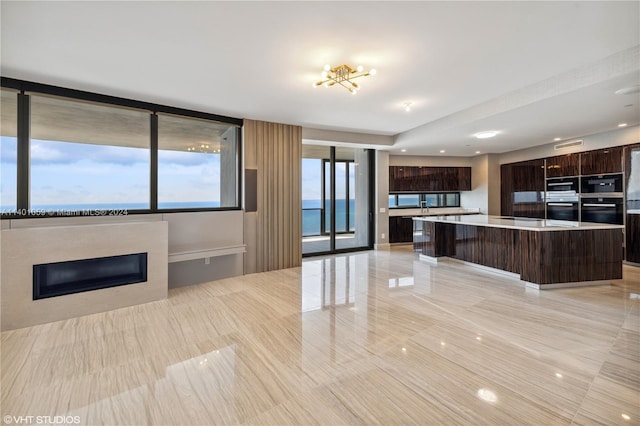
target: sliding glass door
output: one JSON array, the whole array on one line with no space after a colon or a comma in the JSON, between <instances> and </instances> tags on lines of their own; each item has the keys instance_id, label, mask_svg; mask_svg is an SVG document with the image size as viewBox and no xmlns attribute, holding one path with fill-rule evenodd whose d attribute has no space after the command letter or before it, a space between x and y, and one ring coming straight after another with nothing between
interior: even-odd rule
<instances>
[{"instance_id":1,"label":"sliding glass door","mask_svg":"<svg viewBox=\"0 0 640 426\"><path fill-rule=\"evenodd\" d=\"M303 145L302 175L303 225L303 255L333 253L343 251L362 250L372 248L372 180L372 150L308 145Z\"/></svg>"}]
</instances>

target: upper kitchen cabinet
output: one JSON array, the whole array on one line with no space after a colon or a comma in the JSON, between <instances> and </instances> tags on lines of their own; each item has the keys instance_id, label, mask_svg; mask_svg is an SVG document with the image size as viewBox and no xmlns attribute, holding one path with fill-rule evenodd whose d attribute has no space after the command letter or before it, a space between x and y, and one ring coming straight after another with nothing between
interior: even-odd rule
<instances>
[{"instance_id":1,"label":"upper kitchen cabinet","mask_svg":"<svg viewBox=\"0 0 640 426\"><path fill-rule=\"evenodd\" d=\"M506 164L501 165L501 214L505 216L515 216L520 217L543 218L545 214L544 203L545 180L544 179L544 160L540 159L516 163Z\"/></svg>"},{"instance_id":2,"label":"upper kitchen cabinet","mask_svg":"<svg viewBox=\"0 0 640 426\"><path fill-rule=\"evenodd\" d=\"M581 166L581 174L586 175L620 173L622 173L622 155L623 147L613 147L611 148L603 149L585 152L581 154L580 162Z\"/></svg>"},{"instance_id":3,"label":"upper kitchen cabinet","mask_svg":"<svg viewBox=\"0 0 640 426\"><path fill-rule=\"evenodd\" d=\"M405 166L389 166L389 192L433 192L456 191L464 191L471 190L471 167L427 167Z\"/></svg>"},{"instance_id":4,"label":"upper kitchen cabinet","mask_svg":"<svg viewBox=\"0 0 640 426\"><path fill-rule=\"evenodd\" d=\"M580 173L579 161L580 163L580 154L576 153L574 154L570 154L546 158L547 178L556 177L578 176Z\"/></svg>"}]
</instances>

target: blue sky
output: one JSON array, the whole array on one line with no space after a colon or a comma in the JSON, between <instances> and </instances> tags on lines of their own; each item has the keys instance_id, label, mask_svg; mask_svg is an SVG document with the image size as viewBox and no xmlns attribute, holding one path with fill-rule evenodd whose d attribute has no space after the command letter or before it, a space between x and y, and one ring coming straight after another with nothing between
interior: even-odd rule
<instances>
[{"instance_id":1,"label":"blue sky","mask_svg":"<svg viewBox=\"0 0 640 426\"><path fill-rule=\"evenodd\" d=\"M75 143L31 140L31 194L32 206L106 203L113 204L149 203L149 149ZM220 201L220 162L218 154L212 154L172 151L159 151L159 202ZM0 150L1 204L3 208L15 207L16 145L15 138L2 137Z\"/></svg>"},{"instance_id":2,"label":"blue sky","mask_svg":"<svg viewBox=\"0 0 640 426\"><path fill-rule=\"evenodd\" d=\"M148 203L149 193L149 149L63 142L31 140L31 194L32 206L46 205L99 204L105 203L114 204ZM159 202L220 201L220 155L177 151L161 151L159 153ZM0 205L4 208L15 208L16 186L16 138L2 136L0 140ZM302 159L302 200L321 200L321 159ZM337 163L336 168L336 190L338 199L344 199L345 164Z\"/></svg>"},{"instance_id":3,"label":"blue sky","mask_svg":"<svg viewBox=\"0 0 640 426\"><path fill-rule=\"evenodd\" d=\"M302 200L321 200L322 159L318 159L302 158ZM345 199L345 168L344 163L336 162L336 199ZM350 186L354 187L354 176L350 176ZM354 193L352 188L352 199Z\"/></svg>"}]
</instances>

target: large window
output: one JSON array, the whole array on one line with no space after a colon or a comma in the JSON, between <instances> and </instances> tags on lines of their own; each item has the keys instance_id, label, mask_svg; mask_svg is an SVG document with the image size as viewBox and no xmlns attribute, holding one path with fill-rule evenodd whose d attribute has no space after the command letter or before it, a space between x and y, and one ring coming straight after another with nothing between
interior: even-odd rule
<instances>
[{"instance_id":1,"label":"large window","mask_svg":"<svg viewBox=\"0 0 640 426\"><path fill-rule=\"evenodd\" d=\"M91 209L150 209L149 195L150 191L149 173L150 165L149 132L150 122L148 112L132 110L71 100L31 95L30 182L30 210L63 211L79 211Z\"/></svg>"},{"instance_id":2,"label":"large window","mask_svg":"<svg viewBox=\"0 0 640 426\"><path fill-rule=\"evenodd\" d=\"M11 79L2 77L1 103L0 168L0 205L2 217L72 216L226 209L240 209L240 131L243 120L223 116Z\"/></svg>"},{"instance_id":3,"label":"large window","mask_svg":"<svg viewBox=\"0 0 640 426\"><path fill-rule=\"evenodd\" d=\"M0 138L0 206L3 214L16 211L17 207L17 103L17 93L6 90L1 90L0 105L2 115L0 126L1 133Z\"/></svg>"},{"instance_id":4,"label":"large window","mask_svg":"<svg viewBox=\"0 0 640 426\"><path fill-rule=\"evenodd\" d=\"M442 207L460 207L460 196L458 192L451 193L427 193L405 194L389 194L389 208L397 208Z\"/></svg>"},{"instance_id":5,"label":"large window","mask_svg":"<svg viewBox=\"0 0 640 426\"><path fill-rule=\"evenodd\" d=\"M237 179L238 171L237 130L235 126L203 120L161 115L158 119L158 207L170 209L181 208L236 207L238 203Z\"/></svg>"}]
</instances>

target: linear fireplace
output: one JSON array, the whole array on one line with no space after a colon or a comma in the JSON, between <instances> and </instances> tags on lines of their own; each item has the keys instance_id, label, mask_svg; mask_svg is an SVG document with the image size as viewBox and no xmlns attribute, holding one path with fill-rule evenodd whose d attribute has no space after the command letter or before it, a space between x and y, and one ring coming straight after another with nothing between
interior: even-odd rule
<instances>
[{"instance_id":1,"label":"linear fireplace","mask_svg":"<svg viewBox=\"0 0 640 426\"><path fill-rule=\"evenodd\" d=\"M79 260L33 265L33 300L41 299L70 294L143 282L147 282L147 253L131 254Z\"/></svg>"}]
</instances>

